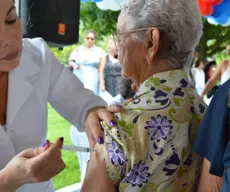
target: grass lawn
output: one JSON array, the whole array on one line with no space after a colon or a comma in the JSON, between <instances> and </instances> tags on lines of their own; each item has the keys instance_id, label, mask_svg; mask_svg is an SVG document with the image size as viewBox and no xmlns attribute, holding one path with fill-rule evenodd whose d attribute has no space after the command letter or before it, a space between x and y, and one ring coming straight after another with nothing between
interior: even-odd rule
<instances>
[{"instance_id":1,"label":"grass lawn","mask_svg":"<svg viewBox=\"0 0 230 192\"><path fill-rule=\"evenodd\" d=\"M66 165L66 169L53 179L55 189L63 188L64 187L73 184L77 182L80 182L80 171L78 162L77 157L75 152L68 152L64 151L63 154L63 160L65 161ZM71 125L65 120L50 106L47 108L49 109L48 124L48 139L52 142L53 142L59 137L64 137L64 144L69 145L73 145L71 141L70 134L70 127Z\"/></svg>"}]
</instances>

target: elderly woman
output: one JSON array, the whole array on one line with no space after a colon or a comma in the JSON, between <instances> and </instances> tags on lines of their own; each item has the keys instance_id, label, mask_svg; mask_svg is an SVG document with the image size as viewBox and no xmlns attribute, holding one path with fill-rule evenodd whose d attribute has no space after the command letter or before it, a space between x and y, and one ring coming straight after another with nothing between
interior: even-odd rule
<instances>
[{"instance_id":1,"label":"elderly woman","mask_svg":"<svg viewBox=\"0 0 230 192\"><path fill-rule=\"evenodd\" d=\"M206 106L194 89L191 88L187 74L194 55L194 50L200 39L202 32L202 24L197 1L171 0L128 0L122 7L118 22L118 31L115 36L118 41L118 55L123 74L132 80L139 88L136 94L134 101L125 106L123 112L116 114L117 126L113 128L103 122L105 141L103 146L96 145L98 153L91 154L86 177L82 188L83 192L93 191L104 192L113 191L115 186L119 192L152 191L161 192L165 191L176 192L195 192L201 168L201 158L192 152L192 146L198 132L201 121L206 110Z\"/></svg>"}]
</instances>

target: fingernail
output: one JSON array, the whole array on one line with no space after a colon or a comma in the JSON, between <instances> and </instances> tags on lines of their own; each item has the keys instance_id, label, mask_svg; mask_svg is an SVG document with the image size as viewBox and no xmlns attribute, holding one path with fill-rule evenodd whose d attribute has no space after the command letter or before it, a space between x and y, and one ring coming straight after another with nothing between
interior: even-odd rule
<instances>
[{"instance_id":1,"label":"fingernail","mask_svg":"<svg viewBox=\"0 0 230 192\"><path fill-rule=\"evenodd\" d=\"M111 120L110 123L111 126L113 127L117 125L115 121L113 120Z\"/></svg>"},{"instance_id":2,"label":"fingernail","mask_svg":"<svg viewBox=\"0 0 230 192\"><path fill-rule=\"evenodd\" d=\"M104 144L104 140L103 137L98 137L98 142L100 145Z\"/></svg>"},{"instance_id":3,"label":"fingernail","mask_svg":"<svg viewBox=\"0 0 230 192\"><path fill-rule=\"evenodd\" d=\"M47 142L46 140L42 146L44 148L46 146Z\"/></svg>"},{"instance_id":4,"label":"fingernail","mask_svg":"<svg viewBox=\"0 0 230 192\"><path fill-rule=\"evenodd\" d=\"M118 108L122 108L122 106L118 104L115 106Z\"/></svg>"},{"instance_id":5,"label":"fingernail","mask_svg":"<svg viewBox=\"0 0 230 192\"><path fill-rule=\"evenodd\" d=\"M60 140L63 144L64 141L64 138L62 137L61 136Z\"/></svg>"}]
</instances>

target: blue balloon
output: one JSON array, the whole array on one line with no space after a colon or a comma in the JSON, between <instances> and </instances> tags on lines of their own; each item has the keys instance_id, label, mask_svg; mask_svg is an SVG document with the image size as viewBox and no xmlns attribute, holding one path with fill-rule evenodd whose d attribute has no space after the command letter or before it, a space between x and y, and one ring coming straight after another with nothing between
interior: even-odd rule
<instances>
[{"instance_id":1,"label":"blue balloon","mask_svg":"<svg viewBox=\"0 0 230 192\"><path fill-rule=\"evenodd\" d=\"M81 0L82 3L85 3L89 1L90 0Z\"/></svg>"},{"instance_id":2,"label":"blue balloon","mask_svg":"<svg viewBox=\"0 0 230 192\"><path fill-rule=\"evenodd\" d=\"M215 21L220 24L222 25L228 22L229 17L225 16L227 15L223 15L220 17L215 18Z\"/></svg>"},{"instance_id":3,"label":"blue balloon","mask_svg":"<svg viewBox=\"0 0 230 192\"><path fill-rule=\"evenodd\" d=\"M224 1L220 4L216 6L214 6L214 10L211 16L216 17L216 18L221 16L223 14L227 15L230 14L230 0L222 0Z\"/></svg>"},{"instance_id":4,"label":"blue balloon","mask_svg":"<svg viewBox=\"0 0 230 192\"><path fill-rule=\"evenodd\" d=\"M223 10L224 14L228 16L229 18L230 16L230 0L225 0L225 4L223 6Z\"/></svg>"}]
</instances>

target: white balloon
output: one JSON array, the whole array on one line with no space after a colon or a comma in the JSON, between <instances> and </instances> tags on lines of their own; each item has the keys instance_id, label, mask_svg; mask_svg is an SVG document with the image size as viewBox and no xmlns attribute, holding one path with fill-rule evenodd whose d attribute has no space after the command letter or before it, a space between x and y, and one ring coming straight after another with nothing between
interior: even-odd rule
<instances>
[{"instance_id":1,"label":"white balloon","mask_svg":"<svg viewBox=\"0 0 230 192\"><path fill-rule=\"evenodd\" d=\"M98 2L96 3L97 7L102 10L108 10L109 8L109 6L108 1L110 0L104 0L100 2Z\"/></svg>"},{"instance_id":2,"label":"white balloon","mask_svg":"<svg viewBox=\"0 0 230 192\"><path fill-rule=\"evenodd\" d=\"M230 26L230 17L226 23L221 26L225 26L224 27Z\"/></svg>"},{"instance_id":3,"label":"white balloon","mask_svg":"<svg viewBox=\"0 0 230 192\"><path fill-rule=\"evenodd\" d=\"M110 0L110 10L115 11L119 11L120 9L120 5L117 4L115 0Z\"/></svg>"},{"instance_id":4,"label":"white balloon","mask_svg":"<svg viewBox=\"0 0 230 192\"><path fill-rule=\"evenodd\" d=\"M103 0L103 1L96 3L97 7L102 10L109 10L116 11L120 10L120 5L117 4L115 0Z\"/></svg>"},{"instance_id":5,"label":"white balloon","mask_svg":"<svg viewBox=\"0 0 230 192\"><path fill-rule=\"evenodd\" d=\"M207 18L207 20L210 24L214 25L218 25L218 23L214 20L216 19L214 19L210 17L211 18Z\"/></svg>"}]
</instances>

